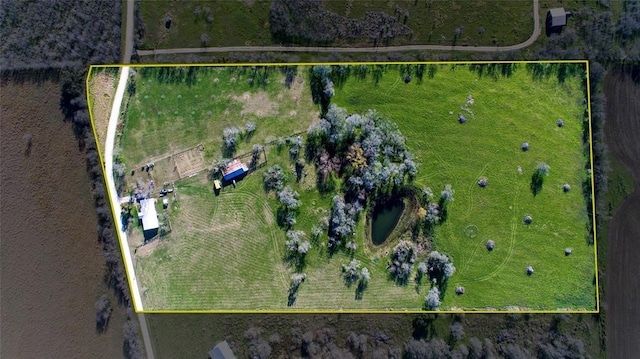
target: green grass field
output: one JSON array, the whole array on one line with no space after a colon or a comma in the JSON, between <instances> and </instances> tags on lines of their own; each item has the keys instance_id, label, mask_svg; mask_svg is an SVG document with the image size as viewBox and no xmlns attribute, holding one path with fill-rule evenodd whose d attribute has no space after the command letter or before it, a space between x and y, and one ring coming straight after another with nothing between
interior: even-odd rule
<instances>
[{"instance_id":1,"label":"green grass field","mask_svg":"<svg viewBox=\"0 0 640 359\"><path fill-rule=\"evenodd\" d=\"M583 100L577 78L560 85L554 80L532 80L522 64L510 78L481 77L464 67L439 66L433 77L404 84L398 70L390 65L376 86L371 79L359 80L351 78L337 90L332 102L354 113L373 108L396 123L407 140L407 146L421 164L414 184L439 192L448 183L456 190L447 221L435 229L435 248L452 256L457 271L450 281L441 308L556 310L562 308L591 310L595 308L594 248L586 243L588 221L581 189L586 161L581 141ZM263 167L245 177L236 188L226 186L217 197L205 173L176 183L178 201L168 209L173 231L148 254L137 258L136 273L145 292L145 310L224 310L287 309L287 291L293 270L283 261L285 232L274 223L278 205L274 194L263 191ZM291 89L284 88L281 71L271 71L266 86L248 85L247 78L256 76L251 68L203 68L195 72L192 83L183 82L161 83L153 72L138 71L135 95L129 103L121 144L123 161L131 167L172 151L205 143L205 164L221 156L222 128L232 125L242 128L248 119L257 122L255 135L241 141L237 153L249 152L253 144L261 144L304 130L318 117L318 108L312 103L305 68L301 66ZM302 284L293 309L337 309L384 310L421 309L429 286L397 286L387 278L385 253L395 242L376 247L365 241L365 222L362 218L357 227L355 258L371 271L371 279L362 300L354 300L355 286L345 287L340 267L351 259L341 252L329 258L325 250L326 234L314 243L306 259L307 280ZM266 145L268 165L279 164L286 170L289 184L298 192L303 203L294 228L310 233L311 227L330 215L332 195L321 196L315 188L315 170L307 164L308 175L298 182L286 149L279 150L276 145ZM529 189L531 174L539 161L551 165L542 191L534 198ZM483 246L489 238L496 242L496 249L490 253ZM479 177L486 176L490 185L481 189L476 183ZM453 289L460 284L466 288L466 294L457 297ZM457 123L457 114L464 113L470 121L464 124ZM535 221L527 227L521 220L528 213ZM520 143L529 141L531 149L522 153ZM525 267L534 266L535 274L526 276ZM572 190L563 194L563 183L570 183ZM556 127L557 118L565 119L565 127ZM564 256L566 246L573 248L572 256ZM461 109L471 95L474 103ZM469 228L477 229L471 237L467 235Z\"/></svg>"},{"instance_id":2,"label":"green grass field","mask_svg":"<svg viewBox=\"0 0 640 359\"><path fill-rule=\"evenodd\" d=\"M432 0L406 1L383 1L379 0L353 1L323 0L324 9L349 18L356 19L363 18L367 11L383 12L403 22L394 11L396 6L408 11L409 15L406 25L413 30L414 35L410 38L404 36L392 39L388 45L422 44L452 45L456 28L461 27L462 31L456 41L456 45L471 45L475 46L492 45L508 46L525 41L533 33L533 5L531 1L486 1L480 2ZM180 2L161 0L163 1L142 1L140 7L141 14L146 27L141 49L179 48L184 47L216 46L273 45L269 22L269 11L272 0L231 1L197 1ZM333 45L362 47L373 45L366 39L351 42L339 41ZM172 20L171 28L166 30L164 19L168 14ZM214 17L212 23L205 20L209 15ZM208 36L208 41L203 43L202 35ZM206 6L210 10L206 16ZM197 7L200 12L197 16Z\"/></svg>"}]
</instances>

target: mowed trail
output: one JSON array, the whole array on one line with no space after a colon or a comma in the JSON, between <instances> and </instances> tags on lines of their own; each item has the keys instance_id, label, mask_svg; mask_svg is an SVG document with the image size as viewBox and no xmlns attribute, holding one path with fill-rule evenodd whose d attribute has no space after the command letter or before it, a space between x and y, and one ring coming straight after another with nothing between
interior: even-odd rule
<instances>
[{"instance_id":1,"label":"mowed trail","mask_svg":"<svg viewBox=\"0 0 640 359\"><path fill-rule=\"evenodd\" d=\"M607 358L636 358L640 350L640 307L638 303L640 296L640 276L638 276L638 267L640 255L640 187L640 147L637 142L640 137L640 84L634 84L630 75L612 69L605 79L606 109L605 140L611 154L623 163L634 179L634 193L623 202L614 213L609 223L608 241L606 302L607 314Z\"/></svg>"},{"instance_id":2,"label":"mowed trail","mask_svg":"<svg viewBox=\"0 0 640 359\"><path fill-rule=\"evenodd\" d=\"M259 196L241 189L226 188L219 196L181 195L181 211L173 222L174 230L167 242L169 259L145 258L143 268L149 277L167 276L166 283L153 279L159 295L166 295L166 302L169 308L153 308L158 309L201 310L247 310L273 307L279 293L282 305L286 305L286 291L288 283L280 256L266 256L282 246L277 232L273 229L274 216L267 204Z\"/></svg>"}]
</instances>

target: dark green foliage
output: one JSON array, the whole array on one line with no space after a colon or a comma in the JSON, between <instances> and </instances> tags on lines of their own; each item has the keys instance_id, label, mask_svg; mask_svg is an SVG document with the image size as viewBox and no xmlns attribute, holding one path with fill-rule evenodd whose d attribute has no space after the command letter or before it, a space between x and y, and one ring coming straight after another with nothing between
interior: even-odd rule
<instances>
[{"instance_id":1,"label":"dark green foliage","mask_svg":"<svg viewBox=\"0 0 640 359\"><path fill-rule=\"evenodd\" d=\"M95 302L96 316L96 330L101 333L105 331L107 328L111 314L113 309L110 301L107 295L103 295Z\"/></svg>"},{"instance_id":2,"label":"dark green foliage","mask_svg":"<svg viewBox=\"0 0 640 359\"><path fill-rule=\"evenodd\" d=\"M130 359L137 359L142 358L142 350L141 345L138 339L138 331L139 329L137 323L130 317L125 323L123 329L124 335L124 339L123 350L125 358Z\"/></svg>"}]
</instances>

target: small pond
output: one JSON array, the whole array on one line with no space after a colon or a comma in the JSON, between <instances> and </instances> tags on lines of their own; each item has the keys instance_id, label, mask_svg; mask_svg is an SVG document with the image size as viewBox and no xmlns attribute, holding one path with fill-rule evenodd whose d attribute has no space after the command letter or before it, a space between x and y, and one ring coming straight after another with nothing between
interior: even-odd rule
<instances>
[{"instance_id":1,"label":"small pond","mask_svg":"<svg viewBox=\"0 0 640 359\"><path fill-rule=\"evenodd\" d=\"M375 208L372 219L371 232L373 245L379 245L384 243L388 236L391 234L403 212L404 208L404 203L400 200L395 200L379 206Z\"/></svg>"}]
</instances>

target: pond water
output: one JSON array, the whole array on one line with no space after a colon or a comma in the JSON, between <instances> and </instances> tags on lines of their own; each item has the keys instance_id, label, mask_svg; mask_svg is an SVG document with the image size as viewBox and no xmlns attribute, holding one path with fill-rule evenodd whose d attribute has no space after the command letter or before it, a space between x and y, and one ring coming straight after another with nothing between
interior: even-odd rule
<instances>
[{"instance_id":1,"label":"pond water","mask_svg":"<svg viewBox=\"0 0 640 359\"><path fill-rule=\"evenodd\" d=\"M395 227L404 209L404 203L401 201L394 201L378 207L377 207L374 212L372 219L372 225L371 229L372 237L372 241L374 245L379 245L383 243L391 233Z\"/></svg>"}]
</instances>

